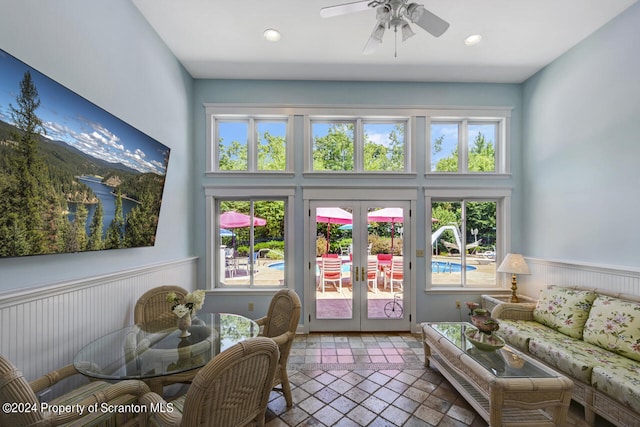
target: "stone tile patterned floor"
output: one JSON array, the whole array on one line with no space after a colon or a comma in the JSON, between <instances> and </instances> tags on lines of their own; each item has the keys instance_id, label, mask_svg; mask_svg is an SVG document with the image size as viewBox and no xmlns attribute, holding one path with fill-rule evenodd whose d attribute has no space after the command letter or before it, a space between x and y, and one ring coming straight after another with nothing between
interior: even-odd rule
<instances>
[{"instance_id":1,"label":"stone tile patterned floor","mask_svg":"<svg viewBox=\"0 0 640 427\"><path fill-rule=\"evenodd\" d=\"M289 359L289 374L294 403L293 408L287 409L283 395L276 391L271 393L266 419L266 427L341 426L436 426L445 427L486 426L488 425L436 370L423 367L424 353L420 337L407 333L329 333L302 335L296 338ZM585 427L581 406L572 404L568 426ZM611 425L598 418L595 425L607 427Z\"/></svg>"}]
</instances>

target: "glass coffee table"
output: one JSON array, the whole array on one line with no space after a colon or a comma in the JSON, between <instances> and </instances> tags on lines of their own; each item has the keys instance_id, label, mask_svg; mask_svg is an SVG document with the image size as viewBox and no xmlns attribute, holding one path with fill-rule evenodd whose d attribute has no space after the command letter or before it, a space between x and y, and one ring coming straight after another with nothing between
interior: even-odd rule
<instances>
[{"instance_id":1,"label":"glass coffee table","mask_svg":"<svg viewBox=\"0 0 640 427\"><path fill-rule=\"evenodd\" d=\"M499 350L485 351L474 347L465 336L465 331L469 328L475 329L471 324L460 322L422 323L422 332L425 354L425 367L434 366L491 426L562 426L566 425L567 414L572 394L573 382L568 378L528 356L506 345Z\"/></svg>"}]
</instances>

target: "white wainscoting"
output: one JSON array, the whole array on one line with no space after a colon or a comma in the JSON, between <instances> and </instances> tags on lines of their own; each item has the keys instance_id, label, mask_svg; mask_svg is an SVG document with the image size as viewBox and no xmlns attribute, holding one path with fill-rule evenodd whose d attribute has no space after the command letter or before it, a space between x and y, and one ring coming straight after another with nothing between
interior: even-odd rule
<instances>
[{"instance_id":1,"label":"white wainscoting","mask_svg":"<svg viewBox=\"0 0 640 427\"><path fill-rule=\"evenodd\" d=\"M138 297L151 288L163 285L178 285L192 291L196 285L196 271L197 257L182 260L166 262L125 271L27 290L17 290L0 294L0 353L13 362L29 381L71 363L78 350L98 337L132 323L134 306Z\"/></svg>"},{"instance_id":2,"label":"white wainscoting","mask_svg":"<svg viewBox=\"0 0 640 427\"><path fill-rule=\"evenodd\" d=\"M620 267L573 263L564 261L557 261L532 258L525 258L528 264L532 274L528 276L518 275L518 287L519 293L533 297L537 299L539 291L549 285L568 286L576 286L600 289L612 292L635 295L640 295L640 269L624 268Z\"/></svg>"}]
</instances>

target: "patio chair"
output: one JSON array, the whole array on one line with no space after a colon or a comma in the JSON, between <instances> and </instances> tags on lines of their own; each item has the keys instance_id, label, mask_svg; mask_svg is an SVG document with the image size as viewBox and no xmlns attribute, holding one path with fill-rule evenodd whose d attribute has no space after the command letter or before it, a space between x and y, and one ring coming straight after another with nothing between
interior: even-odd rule
<instances>
[{"instance_id":1,"label":"patio chair","mask_svg":"<svg viewBox=\"0 0 640 427\"><path fill-rule=\"evenodd\" d=\"M342 260L339 258L327 257L323 257L321 262L320 283L323 294L325 291L325 285L328 283L333 284L337 290L342 291Z\"/></svg>"},{"instance_id":2,"label":"patio chair","mask_svg":"<svg viewBox=\"0 0 640 427\"><path fill-rule=\"evenodd\" d=\"M28 425L49 426L56 426L68 423L85 426L108 425L115 425L124 423L128 418L131 422L138 414L119 414L101 411L89 413L86 408L97 404L98 407L107 402L111 405L132 405L137 403L139 397L149 392L148 386L140 380L128 380L112 384L101 381L92 381L48 402L49 405L73 405L71 407L85 409L82 414L77 411L60 412L45 410L35 394L52 386L62 380L79 373L72 364L49 373L29 383L11 362L0 354L0 402L15 405L16 410L4 410L0 412L0 426L24 426Z\"/></svg>"},{"instance_id":3,"label":"patio chair","mask_svg":"<svg viewBox=\"0 0 640 427\"><path fill-rule=\"evenodd\" d=\"M378 292L378 276L379 270L378 261L377 257L368 257L367 276L367 280L368 284L373 292L376 293Z\"/></svg>"},{"instance_id":4,"label":"patio chair","mask_svg":"<svg viewBox=\"0 0 640 427\"><path fill-rule=\"evenodd\" d=\"M385 289L388 284L392 294L394 291L394 284L397 284L400 290L402 289L403 285L403 276L404 270L403 261L403 257L393 257L391 261L391 268L385 271Z\"/></svg>"},{"instance_id":5,"label":"patio chair","mask_svg":"<svg viewBox=\"0 0 640 427\"><path fill-rule=\"evenodd\" d=\"M482 238L472 243L468 244L465 246L469 253L474 253L482 242ZM457 244L448 242L446 241L442 241L442 242L446 248L460 252L460 249Z\"/></svg>"},{"instance_id":6,"label":"patio chair","mask_svg":"<svg viewBox=\"0 0 640 427\"><path fill-rule=\"evenodd\" d=\"M251 425L264 426L268 401L273 379L277 368L279 353L278 347L274 340L263 337L255 337L238 343L214 357L196 375L186 394L172 401L172 411L151 410L151 408L168 408L167 403L160 395L151 392L143 395L139 402L149 408L146 415L151 415L151 424L174 426L214 426L237 427Z\"/></svg>"},{"instance_id":7,"label":"patio chair","mask_svg":"<svg viewBox=\"0 0 640 427\"><path fill-rule=\"evenodd\" d=\"M189 292L180 286L160 286L149 290L142 295L136 302L134 310L134 323L138 325L143 325L146 331L153 332L175 327L176 321L176 317L171 311L172 303L167 301L167 295L172 292L176 294L179 299L183 299L185 295Z\"/></svg>"},{"instance_id":8,"label":"patio chair","mask_svg":"<svg viewBox=\"0 0 640 427\"><path fill-rule=\"evenodd\" d=\"M273 387L280 385L288 407L292 407L292 395L287 373L287 366L288 358L298 325L301 308L301 302L296 292L290 289L282 289L277 292L272 299L266 316L256 320L256 321L263 329L260 335L271 338L278 344L280 352L280 356L276 373L273 383Z\"/></svg>"}]
</instances>

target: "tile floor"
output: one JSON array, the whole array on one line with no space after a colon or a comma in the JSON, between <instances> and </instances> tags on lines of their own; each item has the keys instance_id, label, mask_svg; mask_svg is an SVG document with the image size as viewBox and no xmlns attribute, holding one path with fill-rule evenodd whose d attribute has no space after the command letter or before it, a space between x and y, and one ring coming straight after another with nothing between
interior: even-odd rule
<instances>
[{"instance_id":1,"label":"tile floor","mask_svg":"<svg viewBox=\"0 0 640 427\"><path fill-rule=\"evenodd\" d=\"M487 424L436 370L425 368L423 347L419 336L407 333L361 334L336 333L302 335L296 338L289 359L289 376L295 406L287 410L283 394L274 391L271 395L266 418L266 427L320 426L487 426ZM579 405L572 404L568 426L586 427ZM611 426L597 418L597 426Z\"/></svg>"}]
</instances>

